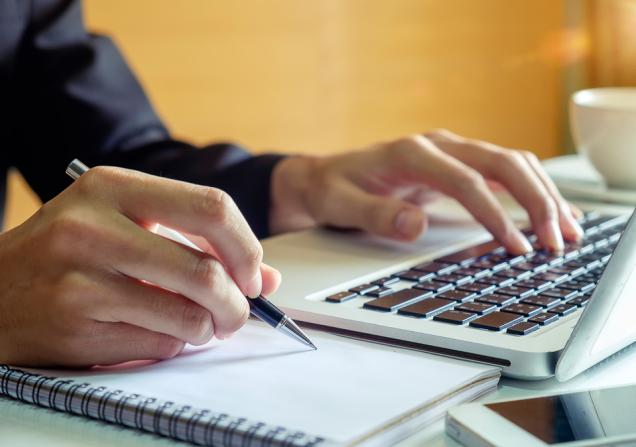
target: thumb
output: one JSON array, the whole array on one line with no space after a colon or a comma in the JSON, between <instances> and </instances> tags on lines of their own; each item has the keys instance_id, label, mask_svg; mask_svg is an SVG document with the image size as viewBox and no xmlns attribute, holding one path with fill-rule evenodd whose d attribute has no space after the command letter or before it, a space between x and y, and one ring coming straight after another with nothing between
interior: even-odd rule
<instances>
[{"instance_id":1,"label":"thumb","mask_svg":"<svg viewBox=\"0 0 636 447\"><path fill-rule=\"evenodd\" d=\"M339 185L340 192L331 196L326 222L339 227L357 228L381 236L406 241L411 241L417 239L427 227L427 219L422 209L410 203L388 196L382 196L368 193L354 184L348 182L344 182Z\"/></svg>"},{"instance_id":2,"label":"thumb","mask_svg":"<svg viewBox=\"0 0 636 447\"><path fill-rule=\"evenodd\" d=\"M260 268L262 276L263 283L262 290L262 295L266 296L266 297L271 295L277 290L280 285L282 279L281 274L278 270L273 267L269 266L268 264L262 263Z\"/></svg>"}]
</instances>

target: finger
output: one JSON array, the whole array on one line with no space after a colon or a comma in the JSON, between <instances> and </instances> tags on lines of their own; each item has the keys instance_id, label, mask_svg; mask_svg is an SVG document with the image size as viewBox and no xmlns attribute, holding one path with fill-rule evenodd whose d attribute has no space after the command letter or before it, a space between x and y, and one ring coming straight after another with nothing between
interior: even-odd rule
<instances>
[{"instance_id":1,"label":"finger","mask_svg":"<svg viewBox=\"0 0 636 447\"><path fill-rule=\"evenodd\" d=\"M522 153L535 174L542 182L546 189L558 206L560 226L566 239L576 241L582 237L583 231L577 220L582 217L581 211L571 205L565 200L552 180L547 174L536 156L528 152Z\"/></svg>"},{"instance_id":2,"label":"finger","mask_svg":"<svg viewBox=\"0 0 636 447\"><path fill-rule=\"evenodd\" d=\"M334 226L359 229L382 236L407 241L415 240L425 229L427 221L421 208L393 197L382 196L370 194L346 180L341 180L330 185L330 189L324 196L319 216L329 216L328 222Z\"/></svg>"},{"instance_id":3,"label":"finger","mask_svg":"<svg viewBox=\"0 0 636 447\"><path fill-rule=\"evenodd\" d=\"M90 316L97 321L126 323L159 333L169 335L188 343L195 345L200 345L209 341L214 333L213 317L210 311L181 295L122 275L111 274L102 276L99 284L93 289L98 296L90 310Z\"/></svg>"},{"instance_id":4,"label":"finger","mask_svg":"<svg viewBox=\"0 0 636 447\"><path fill-rule=\"evenodd\" d=\"M531 175L525 174L525 185L513 178L505 187L521 202L520 197L532 195L533 191L523 188L532 188L532 184L536 185L536 178L542 185L544 191L536 190L544 199L533 204L530 208L526 207L533 223L540 240L546 246L554 250L558 250L562 247L561 234L568 240L577 240L582 236L582 231L576 220L576 213L572 213L571 208L563 198L554 184L545 172L536 156L530 152L524 152L514 153L485 142L471 140L444 130L430 132L429 137L437 142L441 140L443 150L471 165L491 179L497 176L485 174L486 169L496 167L494 173L504 174L513 172L516 165L527 172L526 164L530 166ZM546 208L552 208L544 200L549 195L557 208L558 216L549 223L536 223L537 220L546 222L545 218L541 220L541 214L545 214ZM504 155L502 162L485 161L491 157L484 157L480 155L484 151ZM507 171L498 168L510 163L512 160L513 168ZM526 159L526 163L519 163L515 161L520 155ZM515 195L510 184L519 186ZM505 154L512 154L506 159Z\"/></svg>"},{"instance_id":5,"label":"finger","mask_svg":"<svg viewBox=\"0 0 636 447\"><path fill-rule=\"evenodd\" d=\"M559 214L556 202L532 169L522 154L516 151L506 150L482 142L470 143L470 147L450 145L446 148L446 152L472 167L488 179L492 179L503 185L512 195L527 211L533 228L541 244L552 251L561 251L563 247L563 239L559 225Z\"/></svg>"},{"instance_id":6,"label":"finger","mask_svg":"<svg viewBox=\"0 0 636 447\"><path fill-rule=\"evenodd\" d=\"M274 293L280 285L281 279L281 275L279 271L265 263L261 263L261 274L263 282L262 295L268 296ZM215 257L218 257L213 247L212 247L203 237L187 234L185 236L201 250Z\"/></svg>"},{"instance_id":7,"label":"finger","mask_svg":"<svg viewBox=\"0 0 636 447\"><path fill-rule=\"evenodd\" d=\"M116 168L98 167L90 170L80 178L80 185L87 185L90 191L105 191L104 200L109 201L126 216L143 225L150 223L159 223L173 229L203 236L214 248L219 258L245 295L253 297L260 295L262 284L260 265L262 258L262 247L234 202L227 194L218 189L153 176L134 171Z\"/></svg>"},{"instance_id":8,"label":"finger","mask_svg":"<svg viewBox=\"0 0 636 447\"><path fill-rule=\"evenodd\" d=\"M65 365L72 366L111 365L136 360L165 360L177 356L183 349L185 345L183 341L171 336L154 332L135 326L124 323L112 323L94 322L94 328L92 332L99 335L94 337L77 338L68 342L73 348L73 357L64 362Z\"/></svg>"},{"instance_id":9,"label":"finger","mask_svg":"<svg viewBox=\"0 0 636 447\"><path fill-rule=\"evenodd\" d=\"M584 212L578 207L570 203L568 203L569 207L570 210L573 215L577 221L577 224L584 216Z\"/></svg>"},{"instance_id":10,"label":"finger","mask_svg":"<svg viewBox=\"0 0 636 447\"><path fill-rule=\"evenodd\" d=\"M262 294L267 297L275 293L280 285L281 281L281 273L276 269L264 263L261 266L261 272L263 279L263 287Z\"/></svg>"},{"instance_id":11,"label":"finger","mask_svg":"<svg viewBox=\"0 0 636 447\"><path fill-rule=\"evenodd\" d=\"M416 149L403 152L405 158L399 162L409 168L409 172L416 180L429 185L456 199L512 253L526 253L532 249L528 241L516 227L488 187L486 181L477 171L438 149L433 143L423 137L418 137Z\"/></svg>"},{"instance_id":12,"label":"finger","mask_svg":"<svg viewBox=\"0 0 636 447\"><path fill-rule=\"evenodd\" d=\"M222 338L239 329L245 322L249 314L249 307L244 295L219 260L206 253L195 250L145 230L122 215L114 213L110 216L104 216L102 223L110 229L111 233L102 245L95 248L100 251L100 261L110 266L113 272L121 273L129 277L147 281L158 287L172 291L189 299L212 313L215 336Z\"/></svg>"}]
</instances>

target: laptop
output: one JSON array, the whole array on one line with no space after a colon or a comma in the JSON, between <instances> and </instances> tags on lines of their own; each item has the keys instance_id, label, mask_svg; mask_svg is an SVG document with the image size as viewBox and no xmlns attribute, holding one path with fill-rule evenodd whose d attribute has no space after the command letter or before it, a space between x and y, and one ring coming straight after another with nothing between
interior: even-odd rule
<instances>
[{"instance_id":1,"label":"laptop","mask_svg":"<svg viewBox=\"0 0 636 447\"><path fill-rule=\"evenodd\" d=\"M267 262L281 270L284 280L280 289L270 299L297 321L345 335L502 366L505 376L529 380L538 380L556 375L558 380L567 380L636 341L636 224L629 214L615 215L588 213L580 222L586 234L580 243L567 243L562 254L547 253L539 248L525 256L511 256L478 225L467 219L432 219L428 231L419 241L409 244L394 242L359 233L319 229L281 235L263 241ZM531 243L537 238L527 231Z\"/></svg>"}]
</instances>

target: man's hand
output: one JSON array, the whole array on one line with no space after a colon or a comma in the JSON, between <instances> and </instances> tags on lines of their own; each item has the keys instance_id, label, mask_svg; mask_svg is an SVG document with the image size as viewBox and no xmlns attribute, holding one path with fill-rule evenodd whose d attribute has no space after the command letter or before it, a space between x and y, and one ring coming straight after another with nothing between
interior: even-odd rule
<instances>
[{"instance_id":1,"label":"man's hand","mask_svg":"<svg viewBox=\"0 0 636 447\"><path fill-rule=\"evenodd\" d=\"M456 199L512 253L523 253L531 250L530 244L504 211L490 189L494 186L505 187L527 211L533 228L541 244L548 249L557 251L563 249L563 238L576 241L583 233L576 220L576 211L565 201L532 153L505 149L485 142L466 139L446 131L436 131L425 135L418 135L375 145L359 151L326 157L291 157L278 164L273 173L270 225L274 233L296 230L322 224L348 228L356 228L387 237L407 241L416 239L425 229L427 221L421 206L439 192Z\"/></svg>"},{"instance_id":2,"label":"man's hand","mask_svg":"<svg viewBox=\"0 0 636 447\"><path fill-rule=\"evenodd\" d=\"M262 263L262 248L233 201L220 190L156 177L123 169L99 167L93 168L19 227L0 235L0 281L0 363L79 366L116 363L136 359L161 359L173 357L181 351L185 343L204 344L214 335L220 338L229 336L244 324L250 312L245 296L269 295L279 286L280 274ZM146 231L156 223L205 239L207 252L200 252Z\"/></svg>"}]
</instances>

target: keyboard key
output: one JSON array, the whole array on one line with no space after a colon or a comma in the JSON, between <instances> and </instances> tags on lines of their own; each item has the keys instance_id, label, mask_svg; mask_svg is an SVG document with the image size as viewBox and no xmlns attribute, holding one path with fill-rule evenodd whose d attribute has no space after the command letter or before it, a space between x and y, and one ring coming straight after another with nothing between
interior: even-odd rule
<instances>
[{"instance_id":1,"label":"keyboard key","mask_svg":"<svg viewBox=\"0 0 636 447\"><path fill-rule=\"evenodd\" d=\"M578 307L584 307L589 301L591 296L583 295L572 299L568 301L568 304L575 305Z\"/></svg>"},{"instance_id":2,"label":"keyboard key","mask_svg":"<svg viewBox=\"0 0 636 447\"><path fill-rule=\"evenodd\" d=\"M532 278L518 282L514 284L519 287L523 287L531 289L540 290L550 286L551 282L549 281Z\"/></svg>"},{"instance_id":3,"label":"keyboard key","mask_svg":"<svg viewBox=\"0 0 636 447\"><path fill-rule=\"evenodd\" d=\"M538 330L540 326L538 324L529 322L522 322L512 326L507 329L507 332L514 335L525 335Z\"/></svg>"},{"instance_id":4,"label":"keyboard key","mask_svg":"<svg viewBox=\"0 0 636 447\"><path fill-rule=\"evenodd\" d=\"M547 325L552 323L558 320L558 315L553 313L545 312L540 314L539 314L532 317L528 319L529 322L536 323L542 325Z\"/></svg>"},{"instance_id":5,"label":"keyboard key","mask_svg":"<svg viewBox=\"0 0 636 447\"><path fill-rule=\"evenodd\" d=\"M601 262L595 255L591 255L589 256L585 256L577 259L581 266L585 267L588 270L593 270L601 266Z\"/></svg>"},{"instance_id":6,"label":"keyboard key","mask_svg":"<svg viewBox=\"0 0 636 447\"><path fill-rule=\"evenodd\" d=\"M482 294L492 292L497 286L487 284L477 283L472 283L464 285L458 287L459 290L473 292L473 293Z\"/></svg>"},{"instance_id":7,"label":"keyboard key","mask_svg":"<svg viewBox=\"0 0 636 447\"><path fill-rule=\"evenodd\" d=\"M438 298L457 301L458 302L463 302L468 300L477 296L474 292L470 292L458 290L453 290L449 291L437 295Z\"/></svg>"},{"instance_id":8,"label":"keyboard key","mask_svg":"<svg viewBox=\"0 0 636 447\"><path fill-rule=\"evenodd\" d=\"M514 283L514 278L508 278L493 276L489 277L483 278L477 281L478 283L485 284L494 285L497 287L503 287L511 284Z\"/></svg>"},{"instance_id":9,"label":"keyboard key","mask_svg":"<svg viewBox=\"0 0 636 447\"><path fill-rule=\"evenodd\" d=\"M377 298L385 296L390 294L394 292L394 290L390 288L386 287L380 287L380 288L367 293L366 295L371 297L375 297Z\"/></svg>"},{"instance_id":10,"label":"keyboard key","mask_svg":"<svg viewBox=\"0 0 636 447\"><path fill-rule=\"evenodd\" d=\"M619 226L627 220L627 216L617 216L605 215L586 221L581 224L586 234L593 228L596 227L600 231L608 229L615 226Z\"/></svg>"},{"instance_id":11,"label":"keyboard key","mask_svg":"<svg viewBox=\"0 0 636 447\"><path fill-rule=\"evenodd\" d=\"M543 273L541 273L534 276L533 279L543 280L548 281L555 283L561 282L567 279L569 275L565 274L561 274L553 273L549 271Z\"/></svg>"},{"instance_id":12,"label":"keyboard key","mask_svg":"<svg viewBox=\"0 0 636 447\"><path fill-rule=\"evenodd\" d=\"M395 275L400 279L408 281L412 281L419 282L425 281L433 279L436 275L434 273L417 271L418 270L409 270Z\"/></svg>"},{"instance_id":13,"label":"keyboard key","mask_svg":"<svg viewBox=\"0 0 636 447\"><path fill-rule=\"evenodd\" d=\"M572 290L557 288L553 288L540 293L541 296L554 297L562 300L566 300L575 297L577 294L577 292Z\"/></svg>"},{"instance_id":14,"label":"keyboard key","mask_svg":"<svg viewBox=\"0 0 636 447\"><path fill-rule=\"evenodd\" d=\"M506 262L492 260L485 257L477 260L471 264L471 267L483 269L487 269L494 272L509 267Z\"/></svg>"},{"instance_id":15,"label":"keyboard key","mask_svg":"<svg viewBox=\"0 0 636 447\"><path fill-rule=\"evenodd\" d=\"M388 277L384 277L377 280L371 282L370 284L372 284L380 286L385 286L399 282L399 277L389 276Z\"/></svg>"},{"instance_id":16,"label":"keyboard key","mask_svg":"<svg viewBox=\"0 0 636 447\"><path fill-rule=\"evenodd\" d=\"M495 310L497 307L496 305L492 304L477 302L466 302L468 303L463 303L455 307L455 310L459 310L465 312L475 313L476 314L483 315L490 312Z\"/></svg>"},{"instance_id":17,"label":"keyboard key","mask_svg":"<svg viewBox=\"0 0 636 447\"><path fill-rule=\"evenodd\" d=\"M564 244L563 257L567 260L575 257L579 255L580 249L580 244L576 242L565 242Z\"/></svg>"},{"instance_id":18,"label":"keyboard key","mask_svg":"<svg viewBox=\"0 0 636 447\"><path fill-rule=\"evenodd\" d=\"M560 299L552 297L539 295L537 296L533 296L523 299L522 303L531 305L536 306L540 306L546 308L554 306L562 302Z\"/></svg>"},{"instance_id":19,"label":"keyboard key","mask_svg":"<svg viewBox=\"0 0 636 447\"><path fill-rule=\"evenodd\" d=\"M451 283L446 283L438 281L428 281L417 284L412 287L421 290L426 290L439 293L454 289L454 285Z\"/></svg>"},{"instance_id":20,"label":"keyboard key","mask_svg":"<svg viewBox=\"0 0 636 447\"><path fill-rule=\"evenodd\" d=\"M457 302L436 298L428 298L430 299L425 299L416 303L402 308L398 310L399 314L422 318L427 318L446 309L450 309Z\"/></svg>"},{"instance_id":21,"label":"keyboard key","mask_svg":"<svg viewBox=\"0 0 636 447\"><path fill-rule=\"evenodd\" d=\"M595 287L595 283L587 280L578 281L580 280L570 280L559 285L559 288L563 289L567 289L571 290L584 292L591 289Z\"/></svg>"},{"instance_id":22,"label":"keyboard key","mask_svg":"<svg viewBox=\"0 0 636 447\"><path fill-rule=\"evenodd\" d=\"M499 256L499 260L507 262L509 265L513 266L523 262L527 259L525 255L519 255L505 254L500 257Z\"/></svg>"},{"instance_id":23,"label":"keyboard key","mask_svg":"<svg viewBox=\"0 0 636 447\"><path fill-rule=\"evenodd\" d=\"M457 265L450 265L446 263L434 262L427 262L425 263L419 264L411 268L414 270L439 274L447 274L459 268Z\"/></svg>"},{"instance_id":24,"label":"keyboard key","mask_svg":"<svg viewBox=\"0 0 636 447\"><path fill-rule=\"evenodd\" d=\"M483 296L478 297L475 301L502 306L515 302L515 298L511 296L506 295L492 294L488 294Z\"/></svg>"},{"instance_id":25,"label":"keyboard key","mask_svg":"<svg viewBox=\"0 0 636 447\"><path fill-rule=\"evenodd\" d=\"M467 249L436 259L436 261L451 264L455 264L468 265L477 258L491 253L502 246L495 241L488 242L473 246Z\"/></svg>"},{"instance_id":26,"label":"keyboard key","mask_svg":"<svg viewBox=\"0 0 636 447\"><path fill-rule=\"evenodd\" d=\"M499 331L517 323L522 321L523 319L520 315L502 312L494 312L469 322L470 326L494 331Z\"/></svg>"},{"instance_id":27,"label":"keyboard key","mask_svg":"<svg viewBox=\"0 0 636 447\"><path fill-rule=\"evenodd\" d=\"M369 292L374 290L379 289L379 286L374 284L363 284L356 287L351 288L349 291L363 295Z\"/></svg>"},{"instance_id":28,"label":"keyboard key","mask_svg":"<svg viewBox=\"0 0 636 447\"><path fill-rule=\"evenodd\" d=\"M348 291L344 291L329 296L325 299L326 301L336 303L341 303L352 299L357 297L358 295L356 293Z\"/></svg>"},{"instance_id":29,"label":"keyboard key","mask_svg":"<svg viewBox=\"0 0 636 447\"><path fill-rule=\"evenodd\" d=\"M476 268L470 268L464 267L466 268L460 268L452 273L464 276L469 276L475 278L481 278L487 276L488 276L492 273L488 270L487 270Z\"/></svg>"},{"instance_id":30,"label":"keyboard key","mask_svg":"<svg viewBox=\"0 0 636 447\"><path fill-rule=\"evenodd\" d=\"M448 323L460 325L464 324L473 319L477 317L477 315L473 313L464 312L456 310L449 310L435 316L434 320Z\"/></svg>"},{"instance_id":31,"label":"keyboard key","mask_svg":"<svg viewBox=\"0 0 636 447\"><path fill-rule=\"evenodd\" d=\"M539 265L546 264L552 266L559 264L563 261L563 257L561 255L557 254L540 251L535 254L529 261L534 264Z\"/></svg>"},{"instance_id":32,"label":"keyboard key","mask_svg":"<svg viewBox=\"0 0 636 447\"><path fill-rule=\"evenodd\" d=\"M496 276L514 279L518 280L527 278L531 276L532 272L528 271L522 271L511 269L505 269L495 273Z\"/></svg>"},{"instance_id":33,"label":"keyboard key","mask_svg":"<svg viewBox=\"0 0 636 447\"><path fill-rule=\"evenodd\" d=\"M522 262L517 264L513 266L513 269L523 271L534 271L537 267L536 265L526 261L527 262Z\"/></svg>"},{"instance_id":34,"label":"keyboard key","mask_svg":"<svg viewBox=\"0 0 636 447\"><path fill-rule=\"evenodd\" d=\"M472 277L467 277L459 275L453 274L448 274L444 275L441 275L435 278L438 282L439 281L450 283L457 285L465 284L473 281Z\"/></svg>"},{"instance_id":35,"label":"keyboard key","mask_svg":"<svg viewBox=\"0 0 636 447\"><path fill-rule=\"evenodd\" d=\"M501 288L496 291L499 294L508 295L513 296L517 298L524 298L534 294L534 290L522 287L518 287L513 285Z\"/></svg>"},{"instance_id":36,"label":"keyboard key","mask_svg":"<svg viewBox=\"0 0 636 447\"><path fill-rule=\"evenodd\" d=\"M389 295L366 302L363 306L367 308L386 312L390 312L418 301L424 299L433 295L432 292L409 288L411 289L404 289Z\"/></svg>"},{"instance_id":37,"label":"keyboard key","mask_svg":"<svg viewBox=\"0 0 636 447\"><path fill-rule=\"evenodd\" d=\"M549 310L548 312L556 314L563 316L568 315L573 312L577 309L577 305L567 304L561 304Z\"/></svg>"},{"instance_id":38,"label":"keyboard key","mask_svg":"<svg viewBox=\"0 0 636 447\"><path fill-rule=\"evenodd\" d=\"M527 317L536 315L542 311L542 307L525 304L517 303L515 304L511 304L501 309L501 312L507 312L522 315Z\"/></svg>"}]
</instances>

